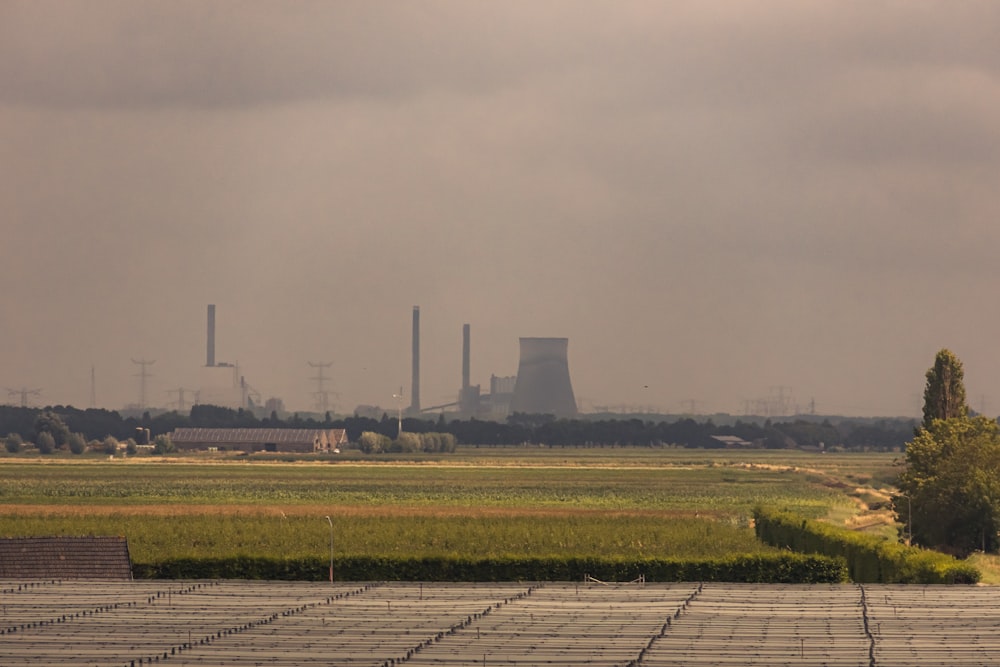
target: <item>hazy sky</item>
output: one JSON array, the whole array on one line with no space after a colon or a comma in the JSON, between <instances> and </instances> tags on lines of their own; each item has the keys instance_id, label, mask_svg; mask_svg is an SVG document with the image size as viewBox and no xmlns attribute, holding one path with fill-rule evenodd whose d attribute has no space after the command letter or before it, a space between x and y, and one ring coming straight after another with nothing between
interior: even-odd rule
<instances>
[{"instance_id":1,"label":"hazy sky","mask_svg":"<svg viewBox=\"0 0 1000 667\"><path fill-rule=\"evenodd\" d=\"M293 409L310 409L315 385L307 361L328 362L338 409L369 402L391 407L400 384L409 392L411 308L421 305L423 405L453 401L460 385L462 324L472 324L472 383L517 372L519 336L568 336L572 382L581 406L651 406L660 410L743 413L746 402L783 392L825 414L908 415L919 413L924 375L939 348L949 347L963 360L972 407L1000 413L1000 311L994 291L1000 244L1000 2L875 0L408 2L1 1L0 6L0 389L42 388L34 403L88 406L93 365L99 405L114 408L139 400L138 359L151 359L148 403L167 405L175 388L197 389L205 354L205 305L217 304L217 359L239 363L249 383Z\"/></svg>"}]
</instances>

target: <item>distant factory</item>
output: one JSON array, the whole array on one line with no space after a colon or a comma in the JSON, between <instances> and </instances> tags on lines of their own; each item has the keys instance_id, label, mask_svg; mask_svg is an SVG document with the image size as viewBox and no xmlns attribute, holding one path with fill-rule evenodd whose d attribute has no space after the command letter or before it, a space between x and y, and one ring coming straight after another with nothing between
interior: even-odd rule
<instances>
[{"instance_id":1,"label":"distant factory","mask_svg":"<svg viewBox=\"0 0 1000 667\"><path fill-rule=\"evenodd\" d=\"M446 412L463 419L472 418L502 420L513 413L550 414L560 418L574 417L578 411L569 371L567 338L523 337L519 339L520 355L516 377L491 374L487 393L480 384L472 384L471 353L471 324L465 323L462 329L462 370L461 383L455 402L424 407L421 402L421 374L420 307L414 306L412 312L411 341L411 382L408 406L404 414L414 417L434 413ZM216 306L210 303L207 307L206 357L194 403L246 409L270 408L271 399L267 405L262 405L261 396L244 378L237 363L221 362L216 359ZM383 415L382 409L375 406L359 406L357 414ZM399 411L403 411L403 399L401 390L397 396L400 401Z\"/></svg>"},{"instance_id":2,"label":"distant factory","mask_svg":"<svg viewBox=\"0 0 1000 667\"><path fill-rule=\"evenodd\" d=\"M411 403L407 413L413 415L456 407L461 418L471 417L502 420L512 413L551 414L564 419L579 414L570 378L568 359L568 338L520 337L520 357L517 376L501 376L491 375L489 393L483 393L479 384L471 385L471 324L463 324L462 367L462 382L456 402L421 409L420 400L420 306L414 306L412 324L412 370Z\"/></svg>"},{"instance_id":3,"label":"distant factory","mask_svg":"<svg viewBox=\"0 0 1000 667\"><path fill-rule=\"evenodd\" d=\"M520 358L517 376L510 408L512 412L546 414L552 414L558 417L574 417L577 413L577 407L569 373L568 358L568 338L520 338Z\"/></svg>"},{"instance_id":4,"label":"distant factory","mask_svg":"<svg viewBox=\"0 0 1000 667\"><path fill-rule=\"evenodd\" d=\"M247 383L245 377L241 375L238 363L216 362L216 306L210 303L207 307L207 340L206 363L201 372L199 389L196 393L196 403L232 408L252 408L261 404L260 394Z\"/></svg>"}]
</instances>

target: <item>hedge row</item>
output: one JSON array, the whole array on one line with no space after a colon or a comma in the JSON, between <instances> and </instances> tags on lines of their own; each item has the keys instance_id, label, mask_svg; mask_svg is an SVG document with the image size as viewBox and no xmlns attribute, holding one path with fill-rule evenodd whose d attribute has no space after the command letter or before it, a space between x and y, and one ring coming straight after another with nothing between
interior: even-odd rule
<instances>
[{"instance_id":1,"label":"hedge row","mask_svg":"<svg viewBox=\"0 0 1000 667\"><path fill-rule=\"evenodd\" d=\"M337 558L334 563L335 579L341 581L440 581L459 582L506 581L577 581L587 575L603 581L632 581L644 575L646 581L706 581L760 583L833 583L847 581L847 570L843 559L816 555L783 553L745 555L703 560L663 559L622 560L595 558L501 558L477 559L458 557L430 557L398 558L357 556ZM153 563L135 563L132 570L136 578L302 580L321 581L329 578L329 562L315 558L283 559L260 557L235 557L210 559L176 559Z\"/></svg>"},{"instance_id":2,"label":"hedge row","mask_svg":"<svg viewBox=\"0 0 1000 667\"><path fill-rule=\"evenodd\" d=\"M859 583L969 584L978 582L982 574L974 567L941 553L907 546L879 536L856 532L819 521L806 519L792 513L756 508L755 513L755 528L758 539L768 544L806 554L821 554L846 560L850 580Z\"/></svg>"}]
</instances>

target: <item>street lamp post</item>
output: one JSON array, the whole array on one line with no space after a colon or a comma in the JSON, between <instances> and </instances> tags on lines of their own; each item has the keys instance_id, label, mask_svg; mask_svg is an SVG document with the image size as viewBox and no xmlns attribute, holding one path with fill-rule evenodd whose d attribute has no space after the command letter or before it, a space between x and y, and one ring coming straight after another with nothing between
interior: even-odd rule
<instances>
[{"instance_id":1,"label":"street lamp post","mask_svg":"<svg viewBox=\"0 0 1000 667\"><path fill-rule=\"evenodd\" d=\"M398 403L398 410L397 414L398 418L398 424L397 439L401 436L402 430L402 409L403 393L403 389L404 388L400 387L399 393L392 396L397 399Z\"/></svg>"},{"instance_id":2,"label":"street lamp post","mask_svg":"<svg viewBox=\"0 0 1000 667\"><path fill-rule=\"evenodd\" d=\"M328 522L330 526L330 555L329 576L329 580L332 585L334 581L333 559L334 549L333 541L334 537L333 530L333 525L330 516L326 516L325 518Z\"/></svg>"},{"instance_id":3,"label":"street lamp post","mask_svg":"<svg viewBox=\"0 0 1000 667\"><path fill-rule=\"evenodd\" d=\"M907 546L912 546L912 524L913 520L912 515L912 505L910 496L900 493L899 492L898 497L906 498L908 507L907 518Z\"/></svg>"}]
</instances>

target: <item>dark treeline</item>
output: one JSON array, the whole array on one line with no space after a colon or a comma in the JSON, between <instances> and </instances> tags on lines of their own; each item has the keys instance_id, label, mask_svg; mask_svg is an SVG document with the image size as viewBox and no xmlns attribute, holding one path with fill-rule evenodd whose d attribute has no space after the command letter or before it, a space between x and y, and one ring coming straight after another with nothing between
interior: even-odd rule
<instances>
[{"instance_id":1,"label":"dark treeline","mask_svg":"<svg viewBox=\"0 0 1000 667\"><path fill-rule=\"evenodd\" d=\"M882 419L853 418L817 419L790 419L786 421L738 421L730 425L715 425L711 419L701 422L688 418L672 422L618 418L557 420L550 416L514 414L505 423L473 419L461 420L404 418L403 431L418 433L437 432L454 434L459 443L478 446L532 444L555 447L572 446L610 447L615 446L676 446L696 448L721 448L728 445L715 437L739 438L742 446L778 449L806 448L891 450L901 448L913 437L916 421L902 418ZM59 416L70 432L81 434L89 440L99 440L109 436L122 440L136 436L136 429L149 429L151 436L166 434L179 427L234 428L344 428L352 442L356 442L362 432L371 431L393 438L397 435L398 420L385 414L379 419L364 417L333 418L328 412L323 419L298 415L259 417L249 411L198 404L187 415L172 412L123 418L118 412L101 409L79 409L68 406L56 406L42 409L0 406L0 435L19 434L27 441L33 441L40 414L51 413Z\"/></svg>"}]
</instances>

